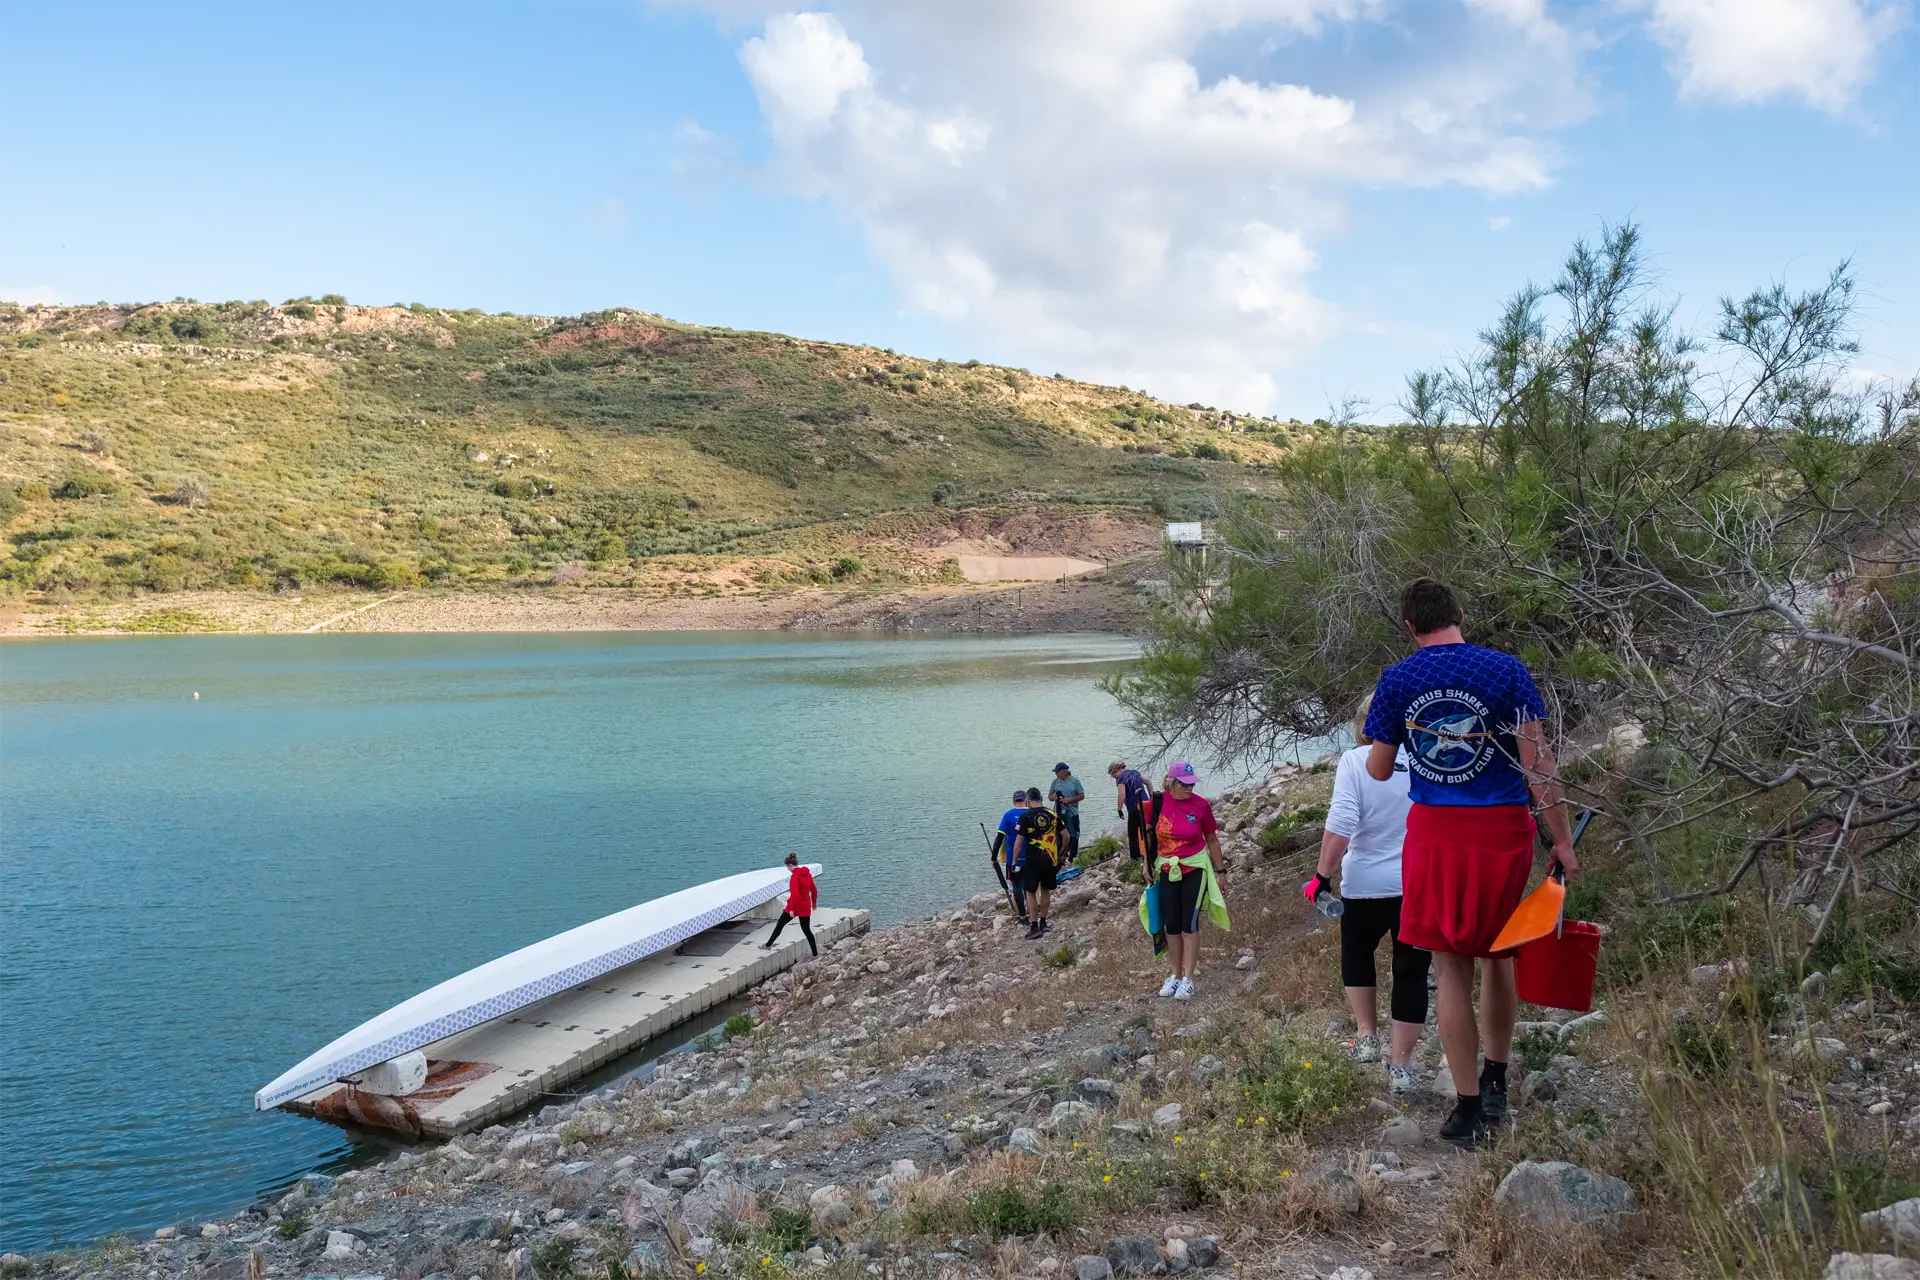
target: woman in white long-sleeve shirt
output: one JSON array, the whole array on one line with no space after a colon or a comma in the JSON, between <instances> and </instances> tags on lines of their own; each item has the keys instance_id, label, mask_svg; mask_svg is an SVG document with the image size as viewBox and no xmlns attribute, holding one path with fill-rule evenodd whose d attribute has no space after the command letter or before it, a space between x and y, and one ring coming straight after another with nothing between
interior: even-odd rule
<instances>
[{"instance_id":1,"label":"woman in white long-sleeve shirt","mask_svg":"<svg viewBox=\"0 0 1920 1280\"><path fill-rule=\"evenodd\" d=\"M1409 1062L1427 1016L1429 953L1400 942L1401 854L1410 802L1407 766L1403 749L1390 780L1378 783L1367 773L1365 762L1371 741L1362 731L1369 706L1364 702L1354 723L1357 746L1343 754L1338 764L1315 879L1305 887L1310 900L1330 890L1330 878L1336 865L1340 867L1342 981L1358 1027L1353 1053L1361 1061L1377 1061L1381 1048L1377 1017L1375 952L1383 936L1392 934L1391 1040L1388 1073L1393 1092L1409 1092L1416 1086Z\"/></svg>"}]
</instances>

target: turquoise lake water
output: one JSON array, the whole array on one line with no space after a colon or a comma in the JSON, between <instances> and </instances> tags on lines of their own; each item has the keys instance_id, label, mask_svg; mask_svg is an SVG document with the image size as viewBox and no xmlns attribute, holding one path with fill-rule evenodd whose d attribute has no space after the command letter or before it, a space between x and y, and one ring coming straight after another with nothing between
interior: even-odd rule
<instances>
[{"instance_id":1,"label":"turquoise lake water","mask_svg":"<svg viewBox=\"0 0 1920 1280\"><path fill-rule=\"evenodd\" d=\"M252 1091L338 1033L443 978L581 922L712 877L775 863L792 847L825 864L823 902L872 908L877 925L921 916L994 886L976 821L997 819L1014 784L1043 786L1056 759L1068 759L1090 788L1089 825L1102 822L1106 762L1132 745L1118 709L1093 683L1134 654L1131 642L1104 636L902 640L798 637L767 632L558 635L212 637L33 641L0 646L0 1249L38 1249L234 1211L312 1169L353 1156L346 1136L328 1124L251 1111Z\"/></svg>"}]
</instances>

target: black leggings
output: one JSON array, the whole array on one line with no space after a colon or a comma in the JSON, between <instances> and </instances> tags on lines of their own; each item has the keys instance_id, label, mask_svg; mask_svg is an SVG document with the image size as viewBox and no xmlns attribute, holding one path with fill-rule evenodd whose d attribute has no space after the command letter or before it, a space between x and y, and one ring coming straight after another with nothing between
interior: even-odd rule
<instances>
[{"instance_id":1,"label":"black leggings","mask_svg":"<svg viewBox=\"0 0 1920 1280\"><path fill-rule=\"evenodd\" d=\"M1126 810L1127 830L1127 841L1130 857L1136 860L1154 858L1156 850L1156 834L1147 821L1147 815L1142 807L1131 807Z\"/></svg>"},{"instance_id":2,"label":"black leggings","mask_svg":"<svg viewBox=\"0 0 1920 1280\"><path fill-rule=\"evenodd\" d=\"M1343 898L1345 910L1341 918L1340 945L1342 983L1345 987L1377 987L1375 950L1384 934L1393 934L1391 1013L1393 1021L1424 1025L1428 1004L1427 974L1431 955L1398 939L1402 897L1383 898Z\"/></svg>"},{"instance_id":3,"label":"black leggings","mask_svg":"<svg viewBox=\"0 0 1920 1280\"><path fill-rule=\"evenodd\" d=\"M769 946L773 945L788 922L797 919L798 924L807 941L814 956L818 956L818 949L810 923L810 916L804 915L796 918L783 910L768 941ZM1424 1000L1424 986L1422 990Z\"/></svg>"}]
</instances>

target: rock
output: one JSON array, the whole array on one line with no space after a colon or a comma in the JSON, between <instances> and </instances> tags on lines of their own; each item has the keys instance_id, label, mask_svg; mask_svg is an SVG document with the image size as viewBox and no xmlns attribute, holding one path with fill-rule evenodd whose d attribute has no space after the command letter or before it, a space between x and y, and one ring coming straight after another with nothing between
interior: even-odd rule
<instances>
[{"instance_id":1,"label":"rock","mask_svg":"<svg viewBox=\"0 0 1920 1280\"><path fill-rule=\"evenodd\" d=\"M10 1272L17 1269L25 1269L31 1266L30 1260L21 1254L10 1252L0 1255L0 1272Z\"/></svg>"},{"instance_id":2,"label":"rock","mask_svg":"<svg viewBox=\"0 0 1920 1280\"><path fill-rule=\"evenodd\" d=\"M1518 1091L1521 1102L1525 1104L1535 1104L1554 1100L1557 1096L1557 1083L1551 1072L1529 1074L1522 1081Z\"/></svg>"},{"instance_id":3,"label":"rock","mask_svg":"<svg viewBox=\"0 0 1920 1280\"><path fill-rule=\"evenodd\" d=\"M1443 1065L1436 1072L1433 1085L1434 1092L1438 1093L1442 1099L1449 1099L1457 1096L1455 1086L1450 1067Z\"/></svg>"},{"instance_id":4,"label":"rock","mask_svg":"<svg viewBox=\"0 0 1920 1280\"><path fill-rule=\"evenodd\" d=\"M588 1111L579 1116L574 1122L587 1137L603 1137L611 1133L616 1123L614 1117L606 1111L597 1109Z\"/></svg>"},{"instance_id":5,"label":"rock","mask_svg":"<svg viewBox=\"0 0 1920 1280\"><path fill-rule=\"evenodd\" d=\"M1144 1138L1146 1130L1145 1126L1138 1121L1132 1120L1121 1120L1113 1123L1109 1128L1110 1133L1126 1139L1137 1140Z\"/></svg>"},{"instance_id":6,"label":"rock","mask_svg":"<svg viewBox=\"0 0 1920 1280\"><path fill-rule=\"evenodd\" d=\"M1560 1024L1560 1038L1564 1041L1571 1039L1580 1032L1597 1028L1607 1020L1604 1010L1596 1010Z\"/></svg>"},{"instance_id":7,"label":"rock","mask_svg":"<svg viewBox=\"0 0 1920 1280\"><path fill-rule=\"evenodd\" d=\"M1154 1111L1151 1118L1154 1126L1159 1129L1166 1130L1177 1129L1182 1125L1184 1117L1184 1106L1177 1102L1163 1105Z\"/></svg>"},{"instance_id":8,"label":"rock","mask_svg":"<svg viewBox=\"0 0 1920 1280\"><path fill-rule=\"evenodd\" d=\"M1823 999L1827 994L1831 985L1829 976L1826 972L1816 971L1806 975L1800 985L1800 991L1803 998L1812 1001Z\"/></svg>"},{"instance_id":9,"label":"rock","mask_svg":"<svg viewBox=\"0 0 1920 1280\"><path fill-rule=\"evenodd\" d=\"M1094 1118L1094 1108L1087 1103L1076 1100L1069 1100L1055 1104L1048 1118L1040 1127L1047 1132L1073 1133L1085 1128Z\"/></svg>"},{"instance_id":10,"label":"rock","mask_svg":"<svg viewBox=\"0 0 1920 1280\"><path fill-rule=\"evenodd\" d=\"M687 1255L691 1258L698 1260L703 1260L710 1256L718 1243L711 1236L700 1236L688 1240L685 1247Z\"/></svg>"},{"instance_id":11,"label":"rock","mask_svg":"<svg viewBox=\"0 0 1920 1280\"><path fill-rule=\"evenodd\" d=\"M1410 1117L1402 1115L1384 1125L1375 1137L1375 1141L1382 1146L1392 1148L1416 1146L1423 1142L1424 1136L1418 1123Z\"/></svg>"},{"instance_id":12,"label":"rock","mask_svg":"<svg viewBox=\"0 0 1920 1280\"><path fill-rule=\"evenodd\" d=\"M1644 1231L1645 1219L1629 1186L1623 1180L1560 1161L1523 1161L1515 1165L1502 1180L1493 1195L1497 1209L1551 1228L1572 1221L1608 1232L1621 1231L1637 1236Z\"/></svg>"},{"instance_id":13,"label":"rock","mask_svg":"<svg viewBox=\"0 0 1920 1280\"><path fill-rule=\"evenodd\" d=\"M504 1268L507 1280L536 1280L529 1249L523 1247L510 1250L505 1261Z\"/></svg>"},{"instance_id":14,"label":"rock","mask_svg":"<svg viewBox=\"0 0 1920 1280\"><path fill-rule=\"evenodd\" d=\"M1804 1237L1814 1232L1817 1221L1815 1206L1819 1201L1799 1178L1778 1164L1763 1167L1733 1199L1729 1208L1753 1223L1765 1235L1779 1231L1791 1222L1794 1232Z\"/></svg>"},{"instance_id":15,"label":"rock","mask_svg":"<svg viewBox=\"0 0 1920 1280\"><path fill-rule=\"evenodd\" d=\"M852 1216L848 1191L836 1184L828 1184L811 1192L808 1201L808 1208L815 1229L824 1234L843 1228L851 1222Z\"/></svg>"},{"instance_id":16,"label":"rock","mask_svg":"<svg viewBox=\"0 0 1920 1280\"><path fill-rule=\"evenodd\" d=\"M1041 1152L1039 1135L1034 1129L1026 1127L1017 1127L1010 1133L1007 1145L1009 1151L1039 1156Z\"/></svg>"},{"instance_id":17,"label":"rock","mask_svg":"<svg viewBox=\"0 0 1920 1280\"><path fill-rule=\"evenodd\" d=\"M705 1175L698 1186L683 1197L678 1208L679 1215L691 1230L700 1235L712 1235L716 1229L733 1227L756 1204L753 1189L714 1168Z\"/></svg>"},{"instance_id":18,"label":"rock","mask_svg":"<svg viewBox=\"0 0 1920 1280\"><path fill-rule=\"evenodd\" d=\"M1920 1262L1885 1254L1859 1254L1843 1252L1831 1255L1821 1280L1920 1280Z\"/></svg>"},{"instance_id":19,"label":"rock","mask_svg":"<svg viewBox=\"0 0 1920 1280\"><path fill-rule=\"evenodd\" d=\"M921 1176L921 1171L912 1159L901 1158L893 1161L889 1171L888 1178L895 1187L918 1180Z\"/></svg>"},{"instance_id":20,"label":"rock","mask_svg":"<svg viewBox=\"0 0 1920 1280\"><path fill-rule=\"evenodd\" d=\"M1225 1065L1221 1059L1212 1053L1204 1055L1194 1066L1192 1072L1195 1077L1202 1082L1209 1080L1223 1070Z\"/></svg>"},{"instance_id":21,"label":"rock","mask_svg":"<svg viewBox=\"0 0 1920 1280\"><path fill-rule=\"evenodd\" d=\"M1208 1236L1189 1238L1187 1242L1187 1254L1189 1262L1196 1268L1212 1267L1219 1259L1219 1248L1215 1238Z\"/></svg>"},{"instance_id":22,"label":"rock","mask_svg":"<svg viewBox=\"0 0 1920 1280\"><path fill-rule=\"evenodd\" d=\"M1113 1267L1106 1257L1097 1255L1079 1255L1073 1262L1075 1280L1109 1280L1113 1275Z\"/></svg>"},{"instance_id":23,"label":"rock","mask_svg":"<svg viewBox=\"0 0 1920 1280\"><path fill-rule=\"evenodd\" d=\"M967 1144L964 1137L958 1133L949 1133L942 1139L942 1149L949 1158L958 1159L965 1155Z\"/></svg>"},{"instance_id":24,"label":"rock","mask_svg":"<svg viewBox=\"0 0 1920 1280\"><path fill-rule=\"evenodd\" d=\"M892 967L888 961L881 959L876 959L867 965L866 970L869 974L878 976L888 974Z\"/></svg>"},{"instance_id":25,"label":"rock","mask_svg":"<svg viewBox=\"0 0 1920 1280\"><path fill-rule=\"evenodd\" d=\"M1836 1062L1847 1058L1847 1047L1843 1040L1828 1036L1817 1036L1810 1038L1797 1039L1793 1046L1794 1057L1804 1061Z\"/></svg>"},{"instance_id":26,"label":"rock","mask_svg":"<svg viewBox=\"0 0 1920 1280\"><path fill-rule=\"evenodd\" d=\"M1118 1089L1113 1081L1089 1076L1079 1081L1077 1085L1077 1091L1082 1099L1092 1106L1106 1108L1115 1106L1118 1102Z\"/></svg>"},{"instance_id":27,"label":"rock","mask_svg":"<svg viewBox=\"0 0 1920 1280\"><path fill-rule=\"evenodd\" d=\"M297 1185L299 1191L306 1196L313 1198L320 1198L330 1194L335 1185L335 1179L331 1176L319 1173L308 1173L302 1177Z\"/></svg>"},{"instance_id":28,"label":"rock","mask_svg":"<svg viewBox=\"0 0 1920 1280\"><path fill-rule=\"evenodd\" d=\"M669 1269L670 1259L665 1249L654 1240L642 1240L634 1245L627 1259L628 1269L633 1275L640 1276L665 1272Z\"/></svg>"},{"instance_id":29,"label":"rock","mask_svg":"<svg viewBox=\"0 0 1920 1280\"><path fill-rule=\"evenodd\" d=\"M457 1219L448 1224L442 1231L442 1238L452 1244L506 1239L510 1232L510 1220L504 1216L488 1215L483 1214Z\"/></svg>"},{"instance_id":30,"label":"rock","mask_svg":"<svg viewBox=\"0 0 1920 1280\"><path fill-rule=\"evenodd\" d=\"M1910 1258L1920 1259L1920 1198L1903 1200L1860 1215L1859 1225L1862 1242L1877 1250Z\"/></svg>"},{"instance_id":31,"label":"rock","mask_svg":"<svg viewBox=\"0 0 1920 1280\"><path fill-rule=\"evenodd\" d=\"M590 1169L586 1171L571 1173L557 1180L551 1192L554 1207L566 1210L577 1210L585 1208L603 1189L607 1181L606 1176Z\"/></svg>"},{"instance_id":32,"label":"rock","mask_svg":"<svg viewBox=\"0 0 1920 1280\"><path fill-rule=\"evenodd\" d=\"M1091 1075L1098 1075L1106 1070L1123 1062L1127 1056L1127 1051L1124 1045L1110 1043L1093 1047L1082 1052L1079 1060L1081 1068Z\"/></svg>"},{"instance_id":33,"label":"rock","mask_svg":"<svg viewBox=\"0 0 1920 1280\"><path fill-rule=\"evenodd\" d=\"M783 1139L789 1139L801 1133L805 1127L805 1120L797 1117L790 1120L778 1130L778 1136Z\"/></svg>"},{"instance_id":34,"label":"rock","mask_svg":"<svg viewBox=\"0 0 1920 1280\"><path fill-rule=\"evenodd\" d=\"M1703 964L1689 970L1688 979L1692 985L1707 989L1715 989L1727 982L1728 972L1726 967L1718 964Z\"/></svg>"},{"instance_id":35,"label":"rock","mask_svg":"<svg viewBox=\"0 0 1920 1280\"><path fill-rule=\"evenodd\" d=\"M1105 1258L1115 1275L1125 1276L1129 1275L1140 1276L1150 1275L1161 1262L1158 1243L1154 1238L1142 1235L1127 1235L1110 1238L1105 1248Z\"/></svg>"},{"instance_id":36,"label":"rock","mask_svg":"<svg viewBox=\"0 0 1920 1280\"><path fill-rule=\"evenodd\" d=\"M322 1259L330 1261L341 1261L350 1260L356 1256L359 1251L360 1241L354 1236L346 1231L331 1230L327 1233L325 1249L322 1254Z\"/></svg>"},{"instance_id":37,"label":"rock","mask_svg":"<svg viewBox=\"0 0 1920 1280\"><path fill-rule=\"evenodd\" d=\"M520 1159L539 1159L543 1155L557 1151L561 1144L559 1134L543 1131L534 1131L517 1136L508 1142L502 1151L502 1158L511 1160Z\"/></svg>"},{"instance_id":38,"label":"rock","mask_svg":"<svg viewBox=\"0 0 1920 1280\"><path fill-rule=\"evenodd\" d=\"M1211 1019L1201 1018L1195 1022L1180 1028L1174 1032L1175 1037L1183 1039L1196 1039L1205 1036L1211 1029Z\"/></svg>"},{"instance_id":39,"label":"rock","mask_svg":"<svg viewBox=\"0 0 1920 1280\"><path fill-rule=\"evenodd\" d=\"M683 1189L693 1185L699 1176L699 1171L692 1167L679 1167L668 1170L666 1176L670 1187L677 1189Z\"/></svg>"},{"instance_id":40,"label":"rock","mask_svg":"<svg viewBox=\"0 0 1920 1280\"><path fill-rule=\"evenodd\" d=\"M1330 1274L1327 1280L1374 1280L1374 1275L1369 1269L1355 1265L1343 1265L1336 1268Z\"/></svg>"},{"instance_id":41,"label":"rock","mask_svg":"<svg viewBox=\"0 0 1920 1280\"><path fill-rule=\"evenodd\" d=\"M885 1180L874 1183L869 1189L869 1197L877 1210L884 1212L893 1207L893 1189Z\"/></svg>"},{"instance_id":42,"label":"rock","mask_svg":"<svg viewBox=\"0 0 1920 1280\"><path fill-rule=\"evenodd\" d=\"M1359 1215L1363 1207L1360 1187L1356 1179L1343 1170L1331 1169L1320 1174L1316 1181L1316 1186L1330 1205L1348 1215Z\"/></svg>"},{"instance_id":43,"label":"rock","mask_svg":"<svg viewBox=\"0 0 1920 1280\"><path fill-rule=\"evenodd\" d=\"M1254 969L1257 963L1256 958L1252 953L1242 953L1234 963L1237 970L1245 971Z\"/></svg>"}]
</instances>

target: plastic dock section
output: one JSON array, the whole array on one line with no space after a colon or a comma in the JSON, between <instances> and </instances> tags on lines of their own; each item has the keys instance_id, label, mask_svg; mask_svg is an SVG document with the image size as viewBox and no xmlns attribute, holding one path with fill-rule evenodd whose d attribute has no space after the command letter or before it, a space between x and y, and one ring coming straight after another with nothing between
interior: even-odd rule
<instances>
[{"instance_id":1,"label":"plastic dock section","mask_svg":"<svg viewBox=\"0 0 1920 1280\"><path fill-rule=\"evenodd\" d=\"M447 1138L491 1125L542 1101L604 1065L808 957L807 942L791 921L774 951L760 949L771 933L778 904L770 907L719 925L677 946L503 1017L426 1046L431 1071L425 1088L410 1097L387 1099L333 1084L285 1104L287 1110L340 1123L383 1127L418 1137ZM810 920L820 947L870 928L867 910L818 908Z\"/></svg>"}]
</instances>

